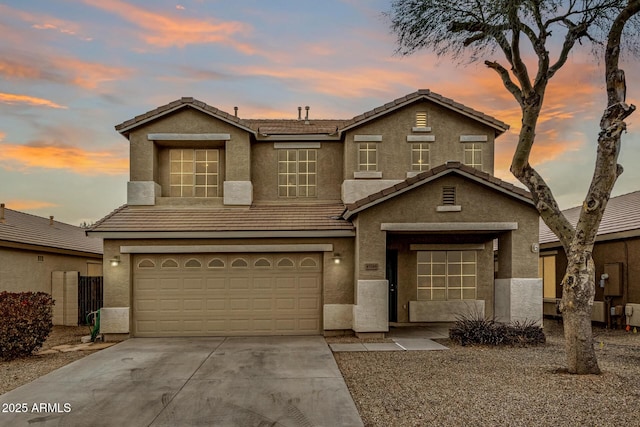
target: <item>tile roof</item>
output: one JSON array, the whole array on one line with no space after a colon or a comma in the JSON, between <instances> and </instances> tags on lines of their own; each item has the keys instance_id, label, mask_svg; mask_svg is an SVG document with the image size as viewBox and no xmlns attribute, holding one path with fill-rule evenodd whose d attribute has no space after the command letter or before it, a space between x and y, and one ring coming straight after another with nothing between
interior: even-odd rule
<instances>
[{"instance_id":1,"label":"tile roof","mask_svg":"<svg viewBox=\"0 0 640 427\"><path fill-rule=\"evenodd\" d=\"M322 134L333 135L337 133L344 120L310 120L306 123L305 120L277 120L255 119L247 119L243 121L261 135L290 135L313 134Z\"/></svg>"},{"instance_id":2,"label":"tile roof","mask_svg":"<svg viewBox=\"0 0 640 427\"><path fill-rule=\"evenodd\" d=\"M193 231L210 232L233 231L289 231L354 230L353 224L339 217L344 209L342 204L313 204L309 205L263 205L246 208L225 208L219 207L211 208L139 206L135 207L124 205L101 220L91 228L91 232L180 232Z\"/></svg>"},{"instance_id":3,"label":"tile roof","mask_svg":"<svg viewBox=\"0 0 640 427\"><path fill-rule=\"evenodd\" d=\"M343 216L348 219L354 214L376 204L430 181L447 173L456 173L470 177L480 182L493 187L510 195L527 201L533 204L531 195L528 191L474 168L458 162L449 161L445 164L438 166L409 178L399 183L363 198L346 206Z\"/></svg>"},{"instance_id":4,"label":"tile roof","mask_svg":"<svg viewBox=\"0 0 640 427\"><path fill-rule=\"evenodd\" d=\"M386 114L405 105L424 99L441 105L452 110L488 124L501 133L505 132L510 126L493 117L426 89L421 89L417 91L366 112L350 119L314 120L308 120L309 124L302 120L243 119L190 97L185 97L154 109L114 126L117 131L125 135L131 130L140 125L153 120L180 109L190 107L197 109L250 132L265 135L302 135L307 134L332 135L363 123L375 117Z\"/></svg>"},{"instance_id":5,"label":"tile roof","mask_svg":"<svg viewBox=\"0 0 640 427\"><path fill-rule=\"evenodd\" d=\"M428 89L421 89L413 93L406 95L379 107L361 114L344 123L341 130L347 129L358 125L378 116L408 104L423 99L431 101L444 106L450 109L473 118L484 122L495 128L500 134L509 129L509 125L493 117L471 108L453 100L431 91Z\"/></svg>"},{"instance_id":6,"label":"tile roof","mask_svg":"<svg viewBox=\"0 0 640 427\"><path fill-rule=\"evenodd\" d=\"M0 241L39 246L56 249L60 249L97 254L103 254L103 243L101 238L87 237L83 228L67 224L54 220L52 225L50 219L37 216L5 208L4 213L5 221L0 220Z\"/></svg>"},{"instance_id":7,"label":"tile roof","mask_svg":"<svg viewBox=\"0 0 640 427\"><path fill-rule=\"evenodd\" d=\"M640 230L640 190L630 193L610 198L598 230L597 236L601 238L614 233L625 232L636 230ZM540 243L559 243L558 239L551 231L541 219L539 231L540 239ZM570 223L575 226L578 220L582 206L578 206L563 211Z\"/></svg>"}]
</instances>

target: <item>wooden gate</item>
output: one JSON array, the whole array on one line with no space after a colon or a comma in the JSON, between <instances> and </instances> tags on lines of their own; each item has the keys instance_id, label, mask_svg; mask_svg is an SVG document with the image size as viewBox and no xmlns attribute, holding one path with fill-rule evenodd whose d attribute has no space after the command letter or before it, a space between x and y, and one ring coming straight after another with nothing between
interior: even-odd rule
<instances>
[{"instance_id":1,"label":"wooden gate","mask_svg":"<svg viewBox=\"0 0 640 427\"><path fill-rule=\"evenodd\" d=\"M97 310L103 306L103 277L79 276L78 285L78 325L87 325L86 316L91 312Z\"/></svg>"}]
</instances>

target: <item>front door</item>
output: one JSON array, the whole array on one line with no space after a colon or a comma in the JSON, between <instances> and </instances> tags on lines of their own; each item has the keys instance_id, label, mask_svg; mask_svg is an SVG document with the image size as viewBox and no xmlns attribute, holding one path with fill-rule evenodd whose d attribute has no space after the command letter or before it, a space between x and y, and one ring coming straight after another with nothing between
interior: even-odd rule
<instances>
[{"instance_id":1,"label":"front door","mask_svg":"<svg viewBox=\"0 0 640 427\"><path fill-rule=\"evenodd\" d=\"M398 264L398 250L387 250L386 259L386 278L389 284L389 311L388 309L389 317L389 322L397 322L397 309L398 293L397 286L398 270L397 272Z\"/></svg>"}]
</instances>

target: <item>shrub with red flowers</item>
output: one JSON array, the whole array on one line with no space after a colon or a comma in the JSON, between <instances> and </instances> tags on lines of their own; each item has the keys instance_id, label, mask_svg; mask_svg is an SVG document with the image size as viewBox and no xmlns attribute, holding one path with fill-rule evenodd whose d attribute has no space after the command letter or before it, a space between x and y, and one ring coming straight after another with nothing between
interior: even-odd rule
<instances>
[{"instance_id":1,"label":"shrub with red flowers","mask_svg":"<svg viewBox=\"0 0 640 427\"><path fill-rule=\"evenodd\" d=\"M12 293L6 292L0 292L0 359L9 360L29 355L35 350L42 346L52 329L53 299L49 294L42 292L30 292Z\"/></svg>"}]
</instances>

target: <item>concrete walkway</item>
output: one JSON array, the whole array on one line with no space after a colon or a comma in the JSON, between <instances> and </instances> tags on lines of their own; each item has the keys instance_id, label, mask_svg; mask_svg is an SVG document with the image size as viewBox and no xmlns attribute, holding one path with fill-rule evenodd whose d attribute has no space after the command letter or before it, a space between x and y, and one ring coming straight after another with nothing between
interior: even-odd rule
<instances>
[{"instance_id":1,"label":"concrete walkway","mask_svg":"<svg viewBox=\"0 0 640 427\"><path fill-rule=\"evenodd\" d=\"M361 426L362 422L340 372L323 337L248 337L244 338L194 338L132 339L83 358L19 388L0 396L1 407L11 404L12 411L0 413L0 425L17 426L251 426Z\"/></svg>"},{"instance_id":2,"label":"concrete walkway","mask_svg":"<svg viewBox=\"0 0 640 427\"><path fill-rule=\"evenodd\" d=\"M447 350L448 348L432 340L439 339L448 338L448 334L449 326L445 324L440 325L409 327L391 327L386 336L394 342L380 343L334 343L329 345L333 352L351 352L374 351L422 351Z\"/></svg>"}]
</instances>

